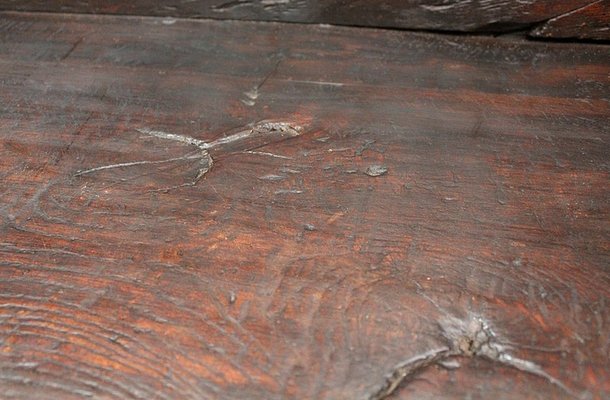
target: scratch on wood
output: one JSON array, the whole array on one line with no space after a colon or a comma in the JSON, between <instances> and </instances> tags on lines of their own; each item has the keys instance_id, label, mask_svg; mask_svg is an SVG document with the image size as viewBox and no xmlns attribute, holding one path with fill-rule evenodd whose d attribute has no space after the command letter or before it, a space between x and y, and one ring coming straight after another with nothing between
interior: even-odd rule
<instances>
[{"instance_id":1,"label":"scratch on wood","mask_svg":"<svg viewBox=\"0 0 610 400\"><path fill-rule=\"evenodd\" d=\"M241 102L249 106L254 106L259 95L259 91L268 80L273 76L274 76L279 68L279 66L283 60L283 57L281 53L278 53L279 58L272 69L266 74L259 84L255 86L250 90L243 93L248 99L242 99Z\"/></svg>"},{"instance_id":2,"label":"scratch on wood","mask_svg":"<svg viewBox=\"0 0 610 400\"><path fill-rule=\"evenodd\" d=\"M253 3L249 0L236 0L232 1L229 1L212 7L212 10L219 12L226 12L232 10L232 9L244 6L250 5Z\"/></svg>"},{"instance_id":3,"label":"scratch on wood","mask_svg":"<svg viewBox=\"0 0 610 400\"><path fill-rule=\"evenodd\" d=\"M259 177L259 179L264 180L273 181L277 181L285 179L285 176L270 174L268 175L267 175Z\"/></svg>"},{"instance_id":4,"label":"scratch on wood","mask_svg":"<svg viewBox=\"0 0 610 400\"><path fill-rule=\"evenodd\" d=\"M419 7L428 11L439 12L443 12L451 9L459 5L459 3L451 3L453 4L441 5L422 5Z\"/></svg>"},{"instance_id":5,"label":"scratch on wood","mask_svg":"<svg viewBox=\"0 0 610 400\"><path fill-rule=\"evenodd\" d=\"M74 51L82 42L84 40L84 36L79 38L61 58L61 62L62 61L68 58Z\"/></svg>"},{"instance_id":6,"label":"scratch on wood","mask_svg":"<svg viewBox=\"0 0 610 400\"><path fill-rule=\"evenodd\" d=\"M283 159L289 160L293 158L290 157L281 155L279 155L267 152L253 151L244 151L245 154L249 154L256 155L266 156Z\"/></svg>"},{"instance_id":7,"label":"scratch on wood","mask_svg":"<svg viewBox=\"0 0 610 400\"><path fill-rule=\"evenodd\" d=\"M325 81L305 80L290 79L289 82L294 83L298 83L315 85L326 86L338 87L342 87L346 85L345 83L337 82Z\"/></svg>"},{"instance_id":8,"label":"scratch on wood","mask_svg":"<svg viewBox=\"0 0 610 400\"><path fill-rule=\"evenodd\" d=\"M302 194L303 192L302 190L292 189L282 189L274 192L274 194L278 195L281 194Z\"/></svg>"}]
</instances>

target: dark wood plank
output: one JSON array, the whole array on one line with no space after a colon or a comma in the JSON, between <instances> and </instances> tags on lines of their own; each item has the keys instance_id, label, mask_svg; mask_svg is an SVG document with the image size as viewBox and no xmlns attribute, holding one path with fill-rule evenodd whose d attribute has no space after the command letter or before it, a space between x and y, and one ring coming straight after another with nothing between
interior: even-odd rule
<instances>
[{"instance_id":1,"label":"dark wood plank","mask_svg":"<svg viewBox=\"0 0 610 400\"><path fill-rule=\"evenodd\" d=\"M610 41L610 0L599 0L594 3L565 14L556 17L548 21L533 31L531 36L542 38L567 39L577 38L578 39L603 40Z\"/></svg>"},{"instance_id":2,"label":"dark wood plank","mask_svg":"<svg viewBox=\"0 0 610 400\"><path fill-rule=\"evenodd\" d=\"M0 21L0 398L59 398L378 399L390 394L396 398L601 399L610 396L608 305L610 291L608 129L610 88L607 46L577 45L286 24L4 13ZM188 183L209 167L196 185L164 189Z\"/></svg>"},{"instance_id":3,"label":"dark wood plank","mask_svg":"<svg viewBox=\"0 0 610 400\"><path fill-rule=\"evenodd\" d=\"M450 0L421 0L415 1L393 0L354 0L350 1L336 0L165 0L158 1L138 0L129 1L115 0L60 0L56 1L38 0L0 0L0 10L41 11L114 14L164 16L177 17L276 21L399 28L444 30L468 32L475 31L500 32L522 28L568 12L593 2L595 0L484 0L472 1Z\"/></svg>"}]
</instances>

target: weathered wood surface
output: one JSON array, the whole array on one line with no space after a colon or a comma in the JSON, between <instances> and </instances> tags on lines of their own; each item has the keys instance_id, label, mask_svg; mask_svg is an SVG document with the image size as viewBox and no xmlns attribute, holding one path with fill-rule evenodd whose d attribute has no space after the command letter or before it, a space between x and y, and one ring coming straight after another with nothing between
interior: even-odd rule
<instances>
[{"instance_id":1,"label":"weathered wood surface","mask_svg":"<svg viewBox=\"0 0 610 400\"><path fill-rule=\"evenodd\" d=\"M545 38L572 39L570 38L601 40L610 41L610 0L599 0L594 3L565 14L556 17L543 24L532 31L532 36L541 38Z\"/></svg>"},{"instance_id":2,"label":"weathered wood surface","mask_svg":"<svg viewBox=\"0 0 610 400\"><path fill-rule=\"evenodd\" d=\"M139 0L128 1L118 0L0 0L0 9L10 10L142 15L226 19L235 19L313 23L417 29L427 29L469 32L474 31L500 32L522 28L569 12L594 2L595 0L484 0L471 1L457 0L298 0L163 0L159 1Z\"/></svg>"},{"instance_id":3,"label":"weathered wood surface","mask_svg":"<svg viewBox=\"0 0 610 400\"><path fill-rule=\"evenodd\" d=\"M543 43L287 24L169 20L153 18L10 14L0 16L0 398L284 399L378 399L390 393L394 398L601 399L610 396L608 306L610 292L608 130L610 84L607 46ZM195 185L166 189L192 182L197 175L204 175Z\"/></svg>"}]
</instances>

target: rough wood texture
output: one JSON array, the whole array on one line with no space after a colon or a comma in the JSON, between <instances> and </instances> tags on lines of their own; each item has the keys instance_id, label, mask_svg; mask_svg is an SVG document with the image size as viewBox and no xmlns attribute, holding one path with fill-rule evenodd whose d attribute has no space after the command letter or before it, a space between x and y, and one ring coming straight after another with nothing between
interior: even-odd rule
<instances>
[{"instance_id":1,"label":"rough wood texture","mask_svg":"<svg viewBox=\"0 0 610 400\"><path fill-rule=\"evenodd\" d=\"M593 2L594 0L483 0L472 1L454 0L250 0L164 0L160 1L140 0L129 1L119 0L60 0L56 1L40 0L0 0L0 9L8 10L119 14L165 16L198 18L234 19L295 22L419 29L428 29L458 31L477 31L500 32L522 28L568 12Z\"/></svg>"},{"instance_id":2,"label":"rough wood texture","mask_svg":"<svg viewBox=\"0 0 610 400\"><path fill-rule=\"evenodd\" d=\"M610 41L610 0L601 0L589 5L578 9L574 11L554 18L532 31L532 36L543 38L558 38L562 39L571 38L599 40Z\"/></svg>"},{"instance_id":3,"label":"rough wood texture","mask_svg":"<svg viewBox=\"0 0 610 400\"><path fill-rule=\"evenodd\" d=\"M153 18L9 14L0 15L0 398L282 399L479 398L516 399L608 398L610 394L609 266L609 71L606 46L516 42L508 39L476 38L287 24L169 20Z\"/></svg>"}]
</instances>

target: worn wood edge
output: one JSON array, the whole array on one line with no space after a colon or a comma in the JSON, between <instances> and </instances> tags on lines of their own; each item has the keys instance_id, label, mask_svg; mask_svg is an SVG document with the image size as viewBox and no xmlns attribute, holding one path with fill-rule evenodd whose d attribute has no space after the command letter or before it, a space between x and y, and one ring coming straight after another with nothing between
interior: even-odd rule
<instances>
[{"instance_id":1,"label":"worn wood edge","mask_svg":"<svg viewBox=\"0 0 610 400\"><path fill-rule=\"evenodd\" d=\"M572 47L572 42L535 37L526 29L527 36L510 34L506 35L498 35L491 32L466 32L419 29L405 29L368 26L337 25L329 24L316 24L269 20L254 20L180 17L171 17L148 15L72 13L66 13L47 11L24 11L4 10L0 8L0 17L29 19L39 16L44 18L61 20L64 16L68 15L77 21L86 23L98 20L111 20L118 18L125 20L140 21L154 24L173 25L179 22L198 24L232 24L236 26L243 24L270 26L299 26L303 28L310 26L326 29L330 28L336 31L353 34L365 32L388 35L395 39L410 37L426 39L435 41L439 40L451 43L451 39L464 40L473 45L483 44L495 47L530 47L535 48L562 47L566 49ZM586 47L597 51L605 45L610 45L604 41L593 41L584 39L577 44L580 53Z\"/></svg>"},{"instance_id":2,"label":"worn wood edge","mask_svg":"<svg viewBox=\"0 0 610 400\"><path fill-rule=\"evenodd\" d=\"M564 14L552 18L539 25L530 31L529 36L538 39L563 39L586 40L605 42L610 42L610 0L599 0L593 3Z\"/></svg>"},{"instance_id":3,"label":"worn wood edge","mask_svg":"<svg viewBox=\"0 0 610 400\"><path fill-rule=\"evenodd\" d=\"M308 1L272 0L261 2L249 0L232 1L206 0L183 2L168 0L152 5L138 3L126 5L122 2L108 1L101 6L94 1L68 1L49 2L0 0L0 11L33 12L46 12L76 14L151 16L173 18L284 22L292 23L315 24L437 32L452 32L458 34L498 34L517 31L526 32L547 21L567 15L596 3L595 0L564 1L560 2L540 1L527 3L516 1L504 1L497 5L489 2L456 2L440 5L428 0L417 4L397 5L395 1L387 0L371 6L365 1L344 4L328 0L314 3Z\"/></svg>"}]
</instances>

